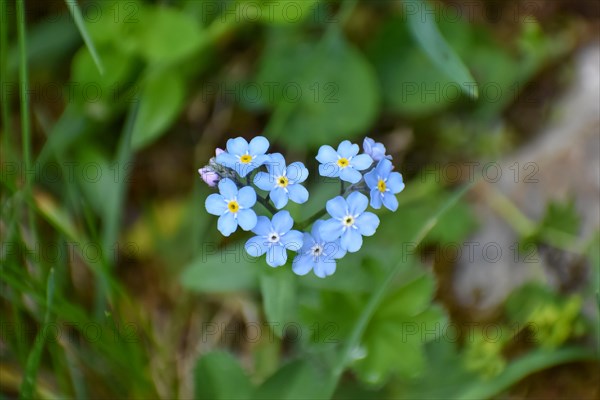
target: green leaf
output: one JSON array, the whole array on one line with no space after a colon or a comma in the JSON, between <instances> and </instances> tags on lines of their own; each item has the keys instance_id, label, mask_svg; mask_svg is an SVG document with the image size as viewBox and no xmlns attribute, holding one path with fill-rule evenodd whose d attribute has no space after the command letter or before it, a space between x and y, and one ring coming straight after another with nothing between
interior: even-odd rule
<instances>
[{"instance_id":1,"label":"green leaf","mask_svg":"<svg viewBox=\"0 0 600 400\"><path fill-rule=\"evenodd\" d=\"M173 71L163 71L159 73L152 73L147 79L144 84L140 98L140 106L138 122L135 127L132 138L132 148L138 150L150 144L164 134L172 122L176 119L183 108L185 97L185 84L181 76Z\"/></svg>"},{"instance_id":2,"label":"green leaf","mask_svg":"<svg viewBox=\"0 0 600 400\"><path fill-rule=\"evenodd\" d=\"M272 24L296 24L310 17L315 17L315 8L319 1L320 0L305 0L301 1L293 0L280 0L276 1L268 0L263 0L263 5L259 12L261 22ZM257 4L251 1L247 4ZM244 10L243 5L241 10Z\"/></svg>"},{"instance_id":3,"label":"green leaf","mask_svg":"<svg viewBox=\"0 0 600 400\"><path fill-rule=\"evenodd\" d=\"M423 12L428 6L426 0L405 0L407 8L414 11L407 11L407 17L409 29L414 38L434 64L450 78L455 82L459 84L464 93L471 97L476 99L478 96L478 90L475 80L468 69L464 64L461 59L448 44L439 31L435 21L435 14Z\"/></svg>"},{"instance_id":4,"label":"green leaf","mask_svg":"<svg viewBox=\"0 0 600 400\"><path fill-rule=\"evenodd\" d=\"M329 373L325 370L320 370L314 365L307 361L302 361L298 360L290 363L282 367L273 375L266 380L255 392L254 399L259 400L265 400L269 399L278 400L327 399L324 377Z\"/></svg>"},{"instance_id":5,"label":"green leaf","mask_svg":"<svg viewBox=\"0 0 600 400\"><path fill-rule=\"evenodd\" d=\"M180 11L170 7L150 6L144 6L140 10L139 33L139 46L137 50L150 62L158 62L163 63L177 61L189 56L199 49L206 39L200 26L193 18Z\"/></svg>"},{"instance_id":6,"label":"green leaf","mask_svg":"<svg viewBox=\"0 0 600 400\"><path fill-rule=\"evenodd\" d=\"M424 275L398 289L386 298L375 314L364 335L361 346L364 351L364 358L358 360L353 368L364 382L378 385L383 383L392 373L397 373L405 377L415 377L422 373L426 366L423 347L428 341L435 340L442 334L441 326L446 320L445 312L439 307L430 306L433 294L434 282L432 276Z\"/></svg>"},{"instance_id":7,"label":"green leaf","mask_svg":"<svg viewBox=\"0 0 600 400\"><path fill-rule=\"evenodd\" d=\"M364 132L373 122L379 110L379 93L375 74L370 65L359 51L350 44L339 34L332 34L315 46L311 40L296 34L292 30L279 28L272 33L260 63L258 75L255 80L263 89L263 101L275 109L266 131L268 136L279 139L289 146L315 146L345 138L352 138ZM271 97L266 94L274 93Z\"/></svg>"},{"instance_id":8,"label":"green leaf","mask_svg":"<svg viewBox=\"0 0 600 400\"><path fill-rule=\"evenodd\" d=\"M249 257L241 246L233 246L223 249L217 249L213 244L204 246L200 256L186 267L181 277L181 282L184 287L199 292L214 293L229 292L241 290L252 290L258 288L258 268L262 267L264 263L258 259L254 259Z\"/></svg>"},{"instance_id":9,"label":"green leaf","mask_svg":"<svg viewBox=\"0 0 600 400\"><path fill-rule=\"evenodd\" d=\"M263 305L267 321L273 325L274 332L278 337L282 337L284 333L283 328L287 322L295 320L297 313L297 308L296 281L291 271L283 269L278 269L274 271L269 271L260 275L260 285L263 298Z\"/></svg>"},{"instance_id":10,"label":"green leaf","mask_svg":"<svg viewBox=\"0 0 600 400\"><path fill-rule=\"evenodd\" d=\"M88 49L91 56L101 76L104 74L104 67L101 59L99 55L92 39L86 27L85 22L78 4L75 0L65 0L65 2L83 39L85 44Z\"/></svg>"},{"instance_id":11,"label":"green leaf","mask_svg":"<svg viewBox=\"0 0 600 400\"><path fill-rule=\"evenodd\" d=\"M231 400L236 399L241 400L250 399L252 395L253 389L252 385L245 373L234 356L229 353L220 351L214 351L200 357L198 361L194 372L195 380L195 399L223 400Z\"/></svg>"}]
</instances>

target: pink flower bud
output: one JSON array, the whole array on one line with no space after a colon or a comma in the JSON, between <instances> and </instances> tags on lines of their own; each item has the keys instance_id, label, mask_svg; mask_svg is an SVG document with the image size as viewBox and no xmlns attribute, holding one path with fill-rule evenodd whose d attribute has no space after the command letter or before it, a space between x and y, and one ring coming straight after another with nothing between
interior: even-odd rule
<instances>
[{"instance_id":1,"label":"pink flower bud","mask_svg":"<svg viewBox=\"0 0 600 400\"><path fill-rule=\"evenodd\" d=\"M218 183L220 179L220 177L211 167L205 166L207 167L200 168L198 171L201 177L206 184L210 187L215 187Z\"/></svg>"}]
</instances>

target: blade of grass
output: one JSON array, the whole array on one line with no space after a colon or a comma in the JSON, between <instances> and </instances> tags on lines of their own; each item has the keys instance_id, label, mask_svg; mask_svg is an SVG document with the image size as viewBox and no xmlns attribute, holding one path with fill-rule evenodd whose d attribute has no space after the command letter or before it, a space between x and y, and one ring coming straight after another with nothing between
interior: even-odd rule
<instances>
[{"instance_id":1,"label":"blade of grass","mask_svg":"<svg viewBox=\"0 0 600 400\"><path fill-rule=\"evenodd\" d=\"M44 346L46 337L44 328L43 328L37 333L34 345L28 357L25 373L20 390L20 399L29 399L33 398L33 393L35 389L35 382L41 358L42 351ZM46 307L43 327L48 326L52 311L52 305L54 297L54 269L50 269L46 287Z\"/></svg>"},{"instance_id":2,"label":"blade of grass","mask_svg":"<svg viewBox=\"0 0 600 400\"><path fill-rule=\"evenodd\" d=\"M91 56L100 74L103 75L104 73L104 69L103 64L98 53L94 44L88 32L80 9L78 4L76 0L65 0L66 5L70 12L86 46L90 52Z\"/></svg>"},{"instance_id":3,"label":"blade of grass","mask_svg":"<svg viewBox=\"0 0 600 400\"><path fill-rule=\"evenodd\" d=\"M457 398L466 400L471 399L480 399L491 398L499 394L532 373L557 365L571 362L587 360L589 361L598 360L598 355L585 348L568 347L553 351L541 350L537 350L529 353L511 363L502 374L495 378L488 381L481 381L468 386L468 388Z\"/></svg>"},{"instance_id":4,"label":"blade of grass","mask_svg":"<svg viewBox=\"0 0 600 400\"><path fill-rule=\"evenodd\" d=\"M118 171L117 179L113 192L108 197L103 220L105 224L102 231L102 247L104 254L109 254L117 243L120 223L122 215L122 208L126 191L128 179L128 170L127 166L132 157L131 137L137 120L140 103L136 102L131 106L120 142L118 146L115 164ZM105 302L104 296L109 288L108 283L108 275L110 272L107 267L104 273L104 277L98 281L98 289L96 292L96 311L98 316L103 315Z\"/></svg>"},{"instance_id":5,"label":"blade of grass","mask_svg":"<svg viewBox=\"0 0 600 400\"><path fill-rule=\"evenodd\" d=\"M372 295L355 324L345 345L342 349L339 357L329 377L328 393L327 398L331 397L343 372L351 360L352 354L357 347L368 324L384 296L394 279L406 264L406 262L400 261L390 270L385 278ZM416 234L411 242L415 247L419 245L426 236L435 226L443 215L468 191L472 188L476 181L474 180L455 193L433 216L429 218L426 222Z\"/></svg>"},{"instance_id":6,"label":"blade of grass","mask_svg":"<svg viewBox=\"0 0 600 400\"><path fill-rule=\"evenodd\" d=\"M10 131L10 103L8 93L9 86L7 81L8 79L8 39L9 19L4 16L8 16L8 0L0 0L0 14L4 17L1 25L0 23L0 88L2 121L3 141L4 141L3 145L6 155L13 154L12 149L9 131Z\"/></svg>"}]
</instances>

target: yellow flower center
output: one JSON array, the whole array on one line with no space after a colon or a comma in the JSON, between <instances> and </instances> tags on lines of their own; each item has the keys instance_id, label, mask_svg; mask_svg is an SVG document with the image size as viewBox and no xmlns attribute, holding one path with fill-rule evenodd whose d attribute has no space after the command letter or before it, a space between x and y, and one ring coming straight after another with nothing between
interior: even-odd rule
<instances>
[{"instance_id":1,"label":"yellow flower center","mask_svg":"<svg viewBox=\"0 0 600 400\"><path fill-rule=\"evenodd\" d=\"M383 179L379 179L378 184L377 186L379 191L382 193L386 191L386 184L384 180Z\"/></svg>"},{"instance_id":2,"label":"yellow flower center","mask_svg":"<svg viewBox=\"0 0 600 400\"><path fill-rule=\"evenodd\" d=\"M354 219L352 216L348 215L344 217L342 221L345 226L347 227L351 227L354 223Z\"/></svg>"},{"instance_id":3,"label":"yellow flower center","mask_svg":"<svg viewBox=\"0 0 600 400\"><path fill-rule=\"evenodd\" d=\"M237 213L239 210L239 205L237 201L236 200L232 200L227 203L228 210L232 213Z\"/></svg>"},{"instance_id":4,"label":"yellow flower center","mask_svg":"<svg viewBox=\"0 0 600 400\"><path fill-rule=\"evenodd\" d=\"M288 178L284 176L281 176L277 178L277 185L283 188L287 187L288 183Z\"/></svg>"},{"instance_id":5,"label":"yellow flower center","mask_svg":"<svg viewBox=\"0 0 600 400\"><path fill-rule=\"evenodd\" d=\"M349 160L346 158L342 158L344 157L337 159L337 164L340 168L344 168L348 166L349 164Z\"/></svg>"},{"instance_id":6,"label":"yellow flower center","mask_svg":"<svg viewBox=\"0 0 600 400\"><path fill-rule=\"evenodd\" d=\"M252 156L248 154L247 154L240 156L240 161L245 164L246 164L252 161Z\"/></svg>"}]
</instances>

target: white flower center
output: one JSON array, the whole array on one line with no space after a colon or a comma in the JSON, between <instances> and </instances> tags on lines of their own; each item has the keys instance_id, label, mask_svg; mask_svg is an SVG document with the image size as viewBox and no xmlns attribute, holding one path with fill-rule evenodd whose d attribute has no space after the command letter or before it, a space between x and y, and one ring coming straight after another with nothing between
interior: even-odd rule
<instances>
[{"instance_id":1,"label":"white flower center","mask_svg":"<svg viewBox=\"0 0 600 400\"><path fill-rule=\"evenodd\" d=\"M355 217L351 215L347 215L342 218L342 224L347 228L349 228L353 226L355 222Z\"/></svg>"},{"instance_id":2,"label":"white flower center","mask_svg":"<svg viewBox=\"0 0 600 400\"><path fill-rule=\"evenodd\" d=\"M278 243L280 239L280 238L279 234L275 232L272 232L267 235L267 238L270 243Z\"/></svg>"},{"instance_id":3,"label":"white flower center","mask_svg":"<svg viewBox=\"0 0 600 400\"><path fill-rule=\"evenodd\" d=\"M320 256L323 252L323 247L319 244L317 243L312 247L310 251L311 251L312 255L316 257Z\"/></svg>"}]
</instances>

